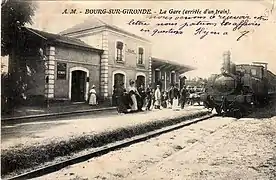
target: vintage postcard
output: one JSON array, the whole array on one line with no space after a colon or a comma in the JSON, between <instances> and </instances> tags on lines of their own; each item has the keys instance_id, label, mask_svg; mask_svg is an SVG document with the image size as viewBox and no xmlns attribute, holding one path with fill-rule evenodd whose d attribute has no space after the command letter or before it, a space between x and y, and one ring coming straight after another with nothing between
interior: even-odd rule
<instances>
[{"instance_id":1,"label":"vintage postcard","mask_svg":"<svg viewBox=\"0 0 276 180\"><path fill-rule=\"evenodd\" d=\"M157 180L240 179L276 179L276 103L276 6L274 0L238 0L234 1L216 0L155 1L147 0L140 1L122 0L115 1L75 0L52 1L36 0L1 0L1 179L21 179L116 180L126 179Z\"/></svg>"}]
</instances>

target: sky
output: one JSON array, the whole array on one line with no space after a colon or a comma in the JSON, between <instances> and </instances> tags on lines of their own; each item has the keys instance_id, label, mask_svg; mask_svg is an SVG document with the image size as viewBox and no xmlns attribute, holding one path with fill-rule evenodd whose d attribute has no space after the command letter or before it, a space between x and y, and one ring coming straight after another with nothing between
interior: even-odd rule
<instances>
[{"instance_id":1,"label":"sky","mask_svg":"<svg viewBox=\"0 0 276 180\"><path fill-rule=\"evenodd\" d=\"M162 35L150 36L149 34L140 32L140 27L126 25L132 18L136 20L148 20L145 15L117 15L109 16L109 20L115 25L140 36L147 38L152 42L152 56L177 62L197 68L196 70L186 73L186 77L207 77L211 74L219 72L222 63L223 51L231 50L231 61L237 63L250 63L254 61L268 62L268 67L272 72L276 73L276 25L275 23L276 17L275 13L276 7L274 12L269 11L268 21L265 22L258 27L251 28L250 33L243 37L240 41L235 41L241 32L231 32L226 36L213 36L209 35L202 39L193 35L195 29L190 28L183 31L184 33L180 35ZM87 8L91 9L106 8L150 8L158 13L161 8L168 9L207 9L231 9L231 15L242 15L247 14L251 16L264 14L266 9L271 10L273 2L265 1L168 1L136 1L132 2L128 1L76 1L36 1L38 8L33 19L34 24L29 27L53 33L58 33L77 24L82 22L88 18L93 18L93 16L87 15L62 15L63 10L67 8L75 8L83 10ZM100 18L103 18L103 15L96 15Z\"/></svg>"}]
</instances>

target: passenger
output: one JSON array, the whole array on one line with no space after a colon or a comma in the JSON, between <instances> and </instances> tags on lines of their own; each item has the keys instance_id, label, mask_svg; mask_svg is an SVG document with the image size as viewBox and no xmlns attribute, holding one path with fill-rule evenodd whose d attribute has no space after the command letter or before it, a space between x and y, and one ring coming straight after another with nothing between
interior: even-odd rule
<instances>
[{"instance_id":1,"label":"passenger","mask_svg":"<svg viewBox=\"0 0 276 180\"><path fill-rule=\"evenodd\" d=\"M90 91L88 92L90 93L89 104L90 105L92 106L97 105L97 98L96 94L95 85L92 85L92 87Z\"/></svg>"},{"instance_id":2,"label":"passenger","mask_svg":"<svg viewBox=\"0 0 276 180\"><path fill-rule=\"evenodd\" d=\"M160 108L161 104L161 94L160 87L158 84L157 87L155 91L155 102L154 106L155 104L155 109L162 109Z\"/></svg>"},{"instance_id":3,"label":"passenger","mask_svg":"<svg viewBox=\"0 0 276 180\"><path fill-rule=\"evenodd\" d=\"M168 106L167 102L168 100L168 95L166 91L164 91L162 97L162 106L163 108L167 108Z\"/></svg>"},{"instance_id":4,"label":"passenger","mask_svg":"<svg viewBox=\"0 0 276 180\"><path fill-rule=\"evenodd\" d=\"M171 102L169 97L169 93L170 92L166 91L167 96L166 105L167 103L167 108L170 108L168 109L172 108L172 106L170 102Z\"/></svg>"},{"instance_id":5,"label":"passenger","mask_svg":"<svg viewBox=\"0 0 276 180\"><path fill-rule=\"evenodd\" d=\"M152 100L152 89L150 85L148 85L148 88L146 90L146 110L151 110Z\"/></svg>"},{"instance_id":6,"label":"passenger","mask_svg":"<svg viewBox=\"0 0 276 180\"><path fill-rule=\"evenodd\" d=\"M195 94L194 87L190 87L189 92L189 103L187 104L193 105L194 103L194 96Z\"/></svg>"},{"instance_id":7,"label":"passenger","mask_svg":"<svg viewBox=\"0 0 276 180\"><path fill-rule=\"evenodd\" d=\"M132 80L130 80L129 95L131 99L131 111L134 112L138 111L137 98L136 99L137 94L139 97L140 95L137 90L135 86L135 82Z\"/></svg>"},{"instance_id":8,"label":"passenger","mask_svg":"<svg viewBox=\"0 0 276 180\"><path fill-rule=\"evenodd\" d=\"M126 90L125 91L124 84L125 83L121 83L116 89L117 89L117 109L118 113L126 113L127 111L125 96L125 94L124 94Z\"/></svg>"},{"instance_id":9,"label":"passenger","mask_svg":"<svg viewBox=\"0 0 276 180\"><path fill-rule=\"evenodd\" d=\"M173 89L173 99L172 108L173 110L177 110L179 102L180 94L178 87L177 89L177 84Z\"/></svg>"},{"instance_id":10,"label":"passenger","mask_svg":"<svg viewBox=\"0 0 276 180\"><path fill-rule=\"evenodd\" d=\"M203 102L204 106L208 109L212 111L210 112L212 112L215 106L214 99L209 95L208 94L206 101Z\"/></svg>"},{"instance_id":11,"label":"passenger","mask_svg":"<svg viewBox=\"0 0 276 180\"><path fill-rule=\"evenodd\" d=\"M112 100L112 106L117 106L117 100L118 102L117 97L117 88L115 84L113 87Z\"/></svg>"},{"instance_id":12,"label":"passenger","mask_svg":"<svg viewBox=\"0 0 276 180\"><path fill-rule=\"evenodd\" d=\"M173 92L174 86L172 83L171 85L168 92L169 92L168 95L170 106L169 108L172 108L173 101L174 97Z\"/></svg>"},{"instance_id":13,"label":"passenger","mask_svg":"<svg viewBox=\"0 0 276 180\"><path fill-rule=\"evenodd\" d=\"M187 94L186 86L183 86L182 90L181 88L180 97L181 109L185 109L184 108L186 102Z\"/></svg>"},{"instance_id":14,"label":"passenger","mask_svg":"<svg viewBox=\"0 0 276 180\"><path fill-rule=\"evenodd\" d=\"M138 91L140 95L141 96L137 96L138 104L138 111L144 111L142 109L144 105L145 91L144 87L142 84L139 88L138 86Z\"/></svg>"}]
</instances>

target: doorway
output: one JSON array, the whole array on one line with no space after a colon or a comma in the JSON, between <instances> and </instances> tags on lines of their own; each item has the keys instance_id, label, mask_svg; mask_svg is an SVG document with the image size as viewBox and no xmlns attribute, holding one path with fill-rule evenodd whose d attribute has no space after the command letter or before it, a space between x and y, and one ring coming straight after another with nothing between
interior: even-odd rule
<instances>
[{"instance_id":1,"label":"doorway","mask_svg":"<svg viewBox=\"0 0 276 180\"><path fill-rule=\"evenodd\" d=\"M116 73L114 76L114 86L117 87L121 85L123 83L125 83L125 75L120 73ZM126 86L125 84L124 86Z\"/></svg>"},{"instance_id":2,"label":"doorway","mask_svg":"<svg viewBox=\"0 0 276 180\"><path fill-rule=\"evenodd\" d=\"M156 83L160 81L161 77L160 78L161 74L160 76L160 70L155 70L155 81Z\"/></svg>"},{"instance_id":3,"label":"doorway","mask_svg":"<svg viewBox=\"0 0 276 180\"><path fill-rule=\"evenodd\" d=\"M85 97L86 83L86 79L87 75L86 72L79 70L74 70L76 71L72 71L72 78L71 85L72 83L71 90L71 100L74 102L81 102L85 101Z\"/></svg>"},{"instance_id":4,"label":"doorway","mask_svg":"<svg viewBox=\"0 0 276 180\"><path fill-rule=\"evenodd\" d=\"M185 84L186 77L185 76L181 78L180 79L180 88L182 89Z\"/></svg>"},{"instance_id":5,"label":"doorway","mask_svg":"<svg viewBox=\"0 0 276 180\"><path fill-rule=\"evenodd\" d=\"M138 75L137 78L136 83L137 87L140 87L142 84L145 88L145 77L141 75Z\"/></svg>"},{"instance_id":6,"label":"doorway","mask_svg":"<svg viewBox=\"0 0 276 180\"><path fill-rule=\"evenodd\" d=\"M175 85L176 82L175 81L176 76L175 72L171 72L171 76L170 80L171 84Z\"/></svg>"}]
</instances>

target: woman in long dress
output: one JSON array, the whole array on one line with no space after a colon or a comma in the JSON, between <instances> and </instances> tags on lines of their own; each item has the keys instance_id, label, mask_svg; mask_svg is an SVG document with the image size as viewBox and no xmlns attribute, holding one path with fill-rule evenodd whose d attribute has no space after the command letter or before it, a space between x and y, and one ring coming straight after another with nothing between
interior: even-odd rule
<instances>
[{"instance_id":1,"label":"woman in long dress","mask_svg":"<svg viewBox=\"0 0 276 180\"><path fill-rule=\"evenodd\" d=\"M155 107L156 109L160 109L161 103L161 92L159 87L161 86L157 85L157 89L155 91Z\"/></svg>"},{"instance_id":2,"label":"woman in long dress","mask_svg":"<svg viewBox=\"0 0 276 180\"><path fill-rule=\"evenodd\" d=\"M176 111L174 110L179 110L178 107L179 101L180 93L177 87L176 85L173 90L173 95L172 110Z\"/></svg>"},{"instance_id":3,"label":"woman in long dress","mask_svg":"<svg viewBox=\"0 0 276 180\"><path fill-rule=\"evenodd\" d=\"M140 95L139 94L135 86L135 82L132 80L130 80L129 95L131 99L132 103L131 104L131 111L138 111L138 108L136 95Z\"/></svg>"},{"instance_id":4,"label":"woman in long dress","mask_svg":"<svg viewBox=\"0 0 276 180\"><path fill-rule=\"evenodd\" d=\"M89 93L90 93L89 105L93 105L92 106L97 104L97 100L96 95L95 85L93 85L92 88Z\"/></svg>"},{"instance_id":5,"label":"woman in long dress","mask_svg":"<svg viewBox=\"0 0 276 180\"><path fill-rule=\"evenodd\" d=\"M125 113L127 112L127 108L125 104L125 92L124 83L120 83L122 84L118 85L117 90L117 107L118 113Z\"/></svg>"}]
</instances>

